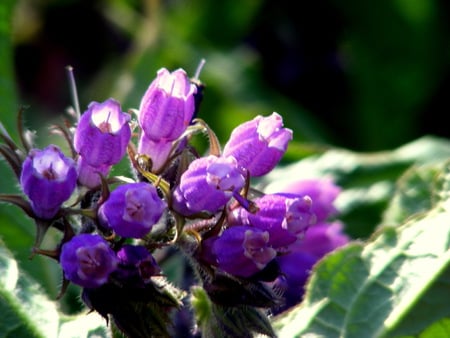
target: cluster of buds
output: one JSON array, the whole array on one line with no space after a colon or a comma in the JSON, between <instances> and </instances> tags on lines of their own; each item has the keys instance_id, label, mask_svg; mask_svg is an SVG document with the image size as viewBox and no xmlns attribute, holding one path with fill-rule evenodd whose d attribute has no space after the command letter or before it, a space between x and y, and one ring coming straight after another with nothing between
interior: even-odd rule
<instances>
[{"instance_id":1,"label":"cluster of buds","mask_svg":"<svg viewBox=\"0 0 450 338\"><path fill-rule=\"evenodd\" d=\"M301 300L304 284L310 269L322 256L348 241L339 222L326 223L337 211L332 204L340 189L331 182L324 180L300 181L276 193L264 194L251 187L252 178L264 176L277 166L292 139L292 131L283 126L282 117L276 113L257 117L238 126L231 134L223 149L214 133L204 121L195 117L203 90L202 85L190 79L182 68L171 72L162 68L143 96L139 110L122 111L121 103L111 98L101 103L92 102L80 118L54 127L67 140L67 156L57 144L37 150L26 132L20 130L22 146L18 147L1 125L0 136L4 142L0 147L0 154L10 163L24 194L16 195L0 194L0 201L16 204L35 220L37 232L33 253L52 257L60 264L64 281L61 296L70 281L82 287L82 299L89 308L112 320L123 333L129 336L169 336L173 310L181 308L189 290L180 290L169 283L160 264L155 257L155 252L174 249L186 257L197 278L191 290L191 305L195 311L200 289L205 294L216 318L208 323L197 316L195 324L201 332L223 331L222 336L249 336L253 333L275 336L266 317L284 310ZM49 227L59 229L63 235L61 241L53 251L39 248ZM200 157L190 141L195 134L208 134L210 145L207 155ZM126 157L130 166L130 177L111 176L111 169Z\"/></svg>"}]
</instances>

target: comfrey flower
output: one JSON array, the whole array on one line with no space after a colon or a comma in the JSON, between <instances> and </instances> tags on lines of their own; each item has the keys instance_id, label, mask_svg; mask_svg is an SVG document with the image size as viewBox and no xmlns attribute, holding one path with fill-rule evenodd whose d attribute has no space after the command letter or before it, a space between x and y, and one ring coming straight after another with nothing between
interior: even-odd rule
<instances>
[{"instance_id":1,"label":"comfrey flower","mask_svg":"<svg viewBox=\"0 0 450 338\"><path fill-rule=\"evenodd\" d=\"M23 163L20 179L21 188L31 201L32 208L37 217L44 219L51 219L57 214L61 206L71 195L76 187L77 175L74 161L64 155L60 148L55 145L50 145L42 150L36 149L32 149Z\"/></svg>"},{"instance_id":2,"label":"comfrey flower","mask_svg":"<svg viewBox=\"0 0 450 338\"><path fill-rule=\"evenodd\" d=\"M70 241L63 244L61 249L60 262L65 278L74 283L87 288L95 288L104 284L108 281L109 275L117 268L117 260L115 252L110 248L108 243L99 235L85 234L75 235Z\"/></svg>"},{"instance_id":3,"label":"comfrey flower","mask_svg":"<svg viewBox=\"0 0 450 338\"><path fill-rule=\"evenodd\" d=\"M142 98L138 115L138 121L141 128L141 132L138 143L138 153L148 155L152 161L152 171L156 172L163 167L171 152L173 141L179 138L190 124L195 110L195 95L197 91L196 87L190 80L184 70L180 69L170 72L167 69L163 68L157 72L157 77L151 84Z\"/></svg>"},{"instance_id":4,"label":"comfrey flower","mask_svg":"<svg viewBox=\"0 0 450 338\"><path fill-rule=\"evenodd\" d=\"M210 156L197 159L192 162L181 177L180 183L176 188L173 194L173 208L182 215L187 216L202 212L214 213L218 211L227 204L229 200L243 188L245 183L245 179L243 171L238 165L236 161L233 157L219 157L211 155Z\"/></svg>"},{"instance_id":5,"label":"comfrey flower","mask_svg":"<svg viewBox=\"0 0 450 338\"><path fill-rule=\"evenodd\" d=\"M211 246L212 251L210 253L215 257L217 266L222 270L233 275L246 278L251 276L265 268L269 262L273 260L277 254L276 250L271 247L269 243L270 236L269 232L256 228L248 226L236 226L225 229L221 236L212 239L213 243Z\"/></svg>"},{"instance_id":6,"label":"comfrey flower","mask_svg":"<svg viewBox=\"0 0 450 338\"><path fill-rule=\"evenodd\" d=\"M101 103L93 102L89 105L87 110L81 117L74 135L74 147L81 159L78 164L80 175L80 183L89 187L93 187L101 182L97 172L105 174L109 171L111 166L119 162L125 154L128 143L131 137L131 130L129 125L130 115L122 112L120 103L111 98Z\"/></svg>"},{"instance_id":7,"label":"comfrey flower","mask_svg":"<svg viewBox=\"0 0 450 338\"><path fill-rule=\"evenodd\" d=\"M142 182L140 183L132 183L121 185L111 192L109 197L100 207L98 211L98 216L100 221L105 227L110 228L119 236L131 238L141 238L147 234L160 219L166 207L166 203L159 197L156 189L153 185Z\"/></svg>"},{"instance_id":8,"label":"comfrey flower","mask_svg":"<svg viewBox=\"0 0 450 338\"><path fill-rule=\"evenodd\" d=\"M252 120L244 123L234 129L228 141L225 145L223 151L223 156L231 156L235 157L239 164L250 172L250 175L255 177L264 175L271 171L278 163L286 151L289 141L292 140L292 130L283 127L282 117L276 113L272 113L269 117L257 116Z\"/></svg>"},{"instance_id":9,"label":"comfrey flower","mask_svg":"<svg viewBox=\"0 0 450 338\"><path fill-rule=\"evenodd\" d=\"M297 240L302 238L305 232L309 226L315 223L316 218L312 210L313 202L309 196L268 194L254 200L258 210L255 212L250 212L241 206L229 213L228 222L231 225L248 225L266 231L270 234L270 238L269 242L272 247L281 249L293 243Z\"/></svg>"},{"instance_id":10,"label":"comfrey flower","mask_svg":"<svg viewBox=\"0 0 450 338\"><path fill-rule=\"evenodd\" d=\"M180 69L170 73L167 69L163 68L157 72L157 77L150 85L142 99L139 110L138 122L146 138L155 141L172 141L177 139L185 130L190 123L195 109L195 102L194 95L196 92L196 86L191 83L185 71Z\"/></svg>"}]
</instances>

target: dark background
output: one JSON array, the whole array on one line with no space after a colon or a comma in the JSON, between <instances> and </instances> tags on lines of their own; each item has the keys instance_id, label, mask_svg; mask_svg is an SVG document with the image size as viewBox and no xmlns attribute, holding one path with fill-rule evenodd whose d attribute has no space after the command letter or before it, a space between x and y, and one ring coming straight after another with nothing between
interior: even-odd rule
<instances>
[{"instance_id":1,"label":"dark background","mask_svg":"<svg viewBox=\"0 0 450 338\"><path fill-rule=\"evenodd\" d=\"M328 144L360 151L373 151L394 148L427 134L448 137L449 133L445 120L449 109L448 93L450 89L449 2L433 0L364 2L355 1L242 1L238 2L228 1L32 1L18 1L14 19L15 68L22 102L31 106L29 119L51 118L61 113L71 102L65 66L74 66L82 110L91 101L101 101L112 95L121 100L125 107L138 107L140 98L160 67L174 68L183 67L193 76L198 61L203 57L207 60L201 78L207 86L202 111L203 117L214 126L224 126L219 135L224 142L232 126L255 115L277 111L284 116L286 125L294 130L297 141ZM135 80L128 92L119 89L126 74Z\"/></svg>"}]
</instances>

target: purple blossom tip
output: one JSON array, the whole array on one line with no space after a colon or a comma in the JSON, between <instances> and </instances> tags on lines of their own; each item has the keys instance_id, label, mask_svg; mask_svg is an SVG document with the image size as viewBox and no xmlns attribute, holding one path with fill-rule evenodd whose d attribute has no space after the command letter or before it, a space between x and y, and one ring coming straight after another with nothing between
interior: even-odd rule
<instances>
[{"instance_id":1,"label":"purple blossom tip","mask_svg":"<svg viewBox=\"0 0 450 338\"><path fill-rule=\"evenodd\" d=\"M117 259L114 251L109 246L107 242L99 235L85 234L81 234L74 237L63 245L61 249L60 263L66 278L72 282L86 288L96 288L106 283L110 274L117 268Z\"/></svg>"},{"instance_id":2,"label":"purple blossom tip","mask_svg":"<svg viewBox=\"0 0 450 338\"><path fill-rule=\"evenodd\" d=\"M77 174L74 161L70 158L65 156L58 146L54 145L50 145L42 150L36 149L31 150L29 154L23 163L20 179L22 189L32 203L32 208L38 218L49 219L55 216L63 203L70 197L76 186Z\"/></svg>"},{"instance_id":3,"label":"purple blossom tip","mask_svg":"<svg viewBox=\"0 0 450 338\"><path fill-rule=\"evenodd\" d=\"M250 172L250 175L255 177L264 175L271 171L278 163L287 149L288 143L293 139L292 130L283 127L282 117L278 114L274 112L269 117L257 116L252 120L244 123L234 129L230 137L223 150L223 156L231 156L235 157L239 164Z\"/></svg>"},{"instance_id":4,"label":"purple blossom tip","mask_svg":"<svg viewBox=\"0 0 450 338\"><path fill-rule=\"evenodd\" d=\"M93 102L89 105L87 110L81 117L74 135L74 145L75 149L84 159L88 164L94 167L109 165L113 165L119 162L125 154L128 143L131 137L131 130L129 125L130 115L122 112L120 103L111 98L101 103Z\"/></svg>"},{"instance_id":5,"label":"purple blossom tip","mask_svg":"<svg viewBox=\"0 0 450 338\"><path fill-rule=\"evenodd\" d=\"M115 233L122 237L135 238L141 238L147 234L160 219L166 207L166 203L159 197L156 189L153 185L142 182L140 183L132 183L121 185L111 192L109 198L99 207L98 214L101 223L106 227L113 229Z\"/></svg>"},{"instance_id":6,"label":"purple blossom tip","mask_svg":"<svg viewBox=\"0 0 450 338\"><path fill-rule=\"evenodd\" d=\"M195 100L194 95L197 91L196 86L192 83L184 70L178 69L171 73L167 69L163 68L157 72L157 78L152 82L141 100L138 119L140 126L147 137L155 141L172 141L178 138L184 131L190 123L195 110Z\"/></svg>"}]
</instances>

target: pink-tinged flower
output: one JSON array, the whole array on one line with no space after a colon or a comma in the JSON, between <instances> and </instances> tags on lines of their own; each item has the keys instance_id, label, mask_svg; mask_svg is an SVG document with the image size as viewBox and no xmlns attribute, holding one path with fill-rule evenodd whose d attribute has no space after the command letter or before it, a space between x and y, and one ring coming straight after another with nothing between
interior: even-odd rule
<instances>
[{"instance_id":1,"label":"pink-tinged flower","mask_svg":"<svg viewBox=\"0 0 450 338\"><path fill-rule=\"evenodd\" d=\"M215 213L228 203L229 200L243 188L245 181L243 172L233 157L224 158L211 155L210 156L197 159L192 162L181 177L180 183L176 188L173 195L173 206L176 211L183 215L188 216L196 213L203 212Z\"/></svg>"},{"instance_id":2,"label":"pink-tinged flower","mask_svg":"<svg viewBox=\"0 0 450 338\"><path fill-rule=\"evenodd\" d=\"M278 252L269 245L270 237L269 232L247 226L235 226L227 229L215 240L212 246L212 252L217 262L217 266L222 270L233 275L246 278L251 276L265 268L269 262L271 262L276 256Z\"/></svg>"},{"instance_id":3,"label":"pink-tinged flower","mask_svg":"<svg viewBox=\"0 0 450 338\"><path fill-rule=\"evenodd\" d=\"M89 188L95 188L101 184L101 175L106 177L110 171L111 167L110 165L104 165L92 166L87 163L82 156L79 156L77 160L78 182L82 185Z\"/></svg>"},{"instance_id":4,"label":"pink-tinged flower","mask_svg":"<svg viewBox=\"0 0 450 338\"><path fill-rule=\"evenodd\" d=\"M89 105L87 110L81 117L74 135L74 145L75 149L88 165L95 167L109 165L113 165L119 162L125 154L127 146L131 137L131 130L129 125L130 115L122 112L120 103L111 98L101 103L93 102Z\"/></svg>"},{"instance_id":5,"label":"pink-tinged flower","mask_svg":"<svg viewBox=\"0 0 450 338\"><path fill-rule=\"evenodd\" d=\"M292 130L283 127L282 117L276 113L272 113L269 117L257 116L252 120L244 123L235 128L230 137L223 150L223 156L231 156L235 157L239 164L250 172L250 175L255 177L264 175L271 171L279 162L286 150L289 142L292 138Z\"/></svg>"},{"instance_id":6,"label":"pink-tinged flower","mask_svg":"<svg viewBox=\"0 0 450 338\"><path fill-rule=\"evenodd\" d=\"M54 145L50 145L42 150L36 149L31 150L28 156L23 163L21 173L20 182L22 189L31 201L32 208L37 217L44 219L50 219L54 217L63 203L70 197L76 186L77 178L77 174L74 161L70 158L65 156L58 146Z\"/></svg>"},{"instance_id":7,"label":"pink-tinged flower","mask_svg":"<svg viewBox=\"0 0 450 338\"><path fill-rule=\"evenodd\" d=\"M104 284L108 281L109 275L117 268L117 260L115 252L111 249L106 241L100 235L86 234L81 234L73 237L70 241L65 243L61 248L60 263L65 275L66 279L80 286L88 288L95 288Z\"/></svg>"},{"instance_id":8,"label":"pink-tinged flower","mask_svg":"<svg viewBox=\"0 0 450 338\"><path fill-rule=\"evenodd\" d=\"M231 225L246 225L255 227L268 232L270 235L270 245L277 248L287 247L303 236L308 227L315 223L316 218L312 210L313 202L309 196L300 196L294 195L290 196L275 194L268 194L255 200L258 211L254 213L248 211L242 207L236 209L229 213L228 222Z\"/></svg>"},{"instance_id":9,"label":"pink-tinged flower","mask_svg":"<svg viewBox=\"0 0 450 338\"><path fill-rule=\"evenodd\" d=\"M122 237L135 238L141 238L146 235L159 220L166 208L166 204L158 195L156 188L152 185L147 183L142 182L140 183L132 183L121 185L111 192L109 197L100 207L98 211L99 219L103 226L113 229L115 233Z\"/></svg>"},{"instance_id":10,"label":"pink-tinged flower","mask_svg":"<svg viewBox=\"0 0 450 338\"><path fill-rule=\"evenodd\" d=\"M138 120L140 126L148 138L154 141L172 141L178 138L185 130L190 123L195 110L195 100L194 95L197 91L196 86L192 84L185 71L180 68L171 73L167 69L163 68L157 72L157 77L150 85L142 99L140 104Z\"/></svg>"}]
</instances>

